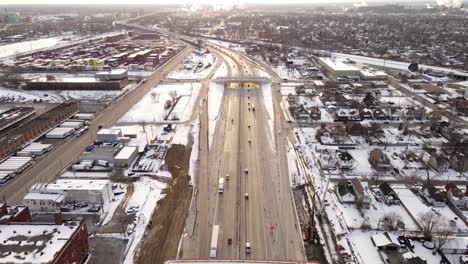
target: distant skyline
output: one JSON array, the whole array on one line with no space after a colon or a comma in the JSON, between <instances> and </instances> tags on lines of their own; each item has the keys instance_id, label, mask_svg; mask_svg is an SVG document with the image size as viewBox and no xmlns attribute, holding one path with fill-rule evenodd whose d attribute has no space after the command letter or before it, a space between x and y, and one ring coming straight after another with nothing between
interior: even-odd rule
<instances>
[{"instance_id":1,"label":"distant skyline","mask_svg":"<svg viewBox=\"0 0 468 264\"><path fill-rule=\"evenodd\" d=\"M304 4L311 3L309 4L322 3L359 3L364 1L360 0L239 0L191 0L132 0L64 0L0 0L0 4L7 4L11 5L20 4L57 4L61 5L66 4L79 4L83 5L92 4L159 4L188 4L192 3L197 4L212 4L216 5L223 4L233 4L237 5L242 4ZM387 3L396 2L406 2L402 0L366 0L365 2L389 2ZM428 0L427 2L437 2Z\"/></svg>"}]
</instances>

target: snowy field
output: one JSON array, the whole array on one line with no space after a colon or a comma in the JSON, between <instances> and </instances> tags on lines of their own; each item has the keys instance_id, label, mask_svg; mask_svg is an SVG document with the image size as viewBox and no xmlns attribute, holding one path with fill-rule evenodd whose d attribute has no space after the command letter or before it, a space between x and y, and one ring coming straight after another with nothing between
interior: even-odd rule
<instances>
[{"instance_id":1,"label":"snowy field","mask_svg":"<svg viewBox=\"0 0 468 264\"><path fill-rule=\"evenodd\" d=\"M201 88L201 84L197 83L182 83L178 84L168 84L160 85L152 89L120 119L118 123L139 123L144 122L148 123L155 122L184 122L189 120L197 98ZM168 100L172 102L174 98L178 98L177 102L172 104L172 108L165 109L165 105Z\"/></svg>"},{"instance_id":2,"label":"snowy field","mask_svg":"<svg viewBox=\"0 0 468 264\"><path fill-rule=\"evenodd\" d=\"M355 250L355 254L359 261L358 263L369 264L382 264L384 263L381 258L377 248L376 248L371 239L371 236L379 233L382 231L370 231L366 232L359 230L350 232L349 238L353 247Z\"/></svg>"},{"instance_id":3,"label":"snowy field","mask_svg":"<svg viewBox=\"0 0 468 264\"><path fill-rule=\"evenodd\" d=\"M53 37L49 38L45 38L36 40L19 42L0 46L0 57L6 57L11 56L16 54L28 52L41 49L48 48L61 44L64 44L70 41L65 41L61 40L65 37Z\"/></svg>"},{"instance_id":4,"label":"snowy field","mask_svg":"<svg viewBox=\"0 0 468 264\"><path fill-rule=\"evenodd\" d=\"M124 261L125 264L133 263L133 257L140 242L144 236L148 224L156 207L158 201L165 196L160 192L167 186L165 184L153 179L147 177L143 177L134 183L134 191L128 203L126 210L132 206L138 206L139 210L136 214L134 225L129 228L133 228L133 232L130 236L126 251L127 252Z\"/></svg>"},{"instance_id":5,"label":"snowy field","mask_svg":"<svg viewBox=\"0 0 468 264\"><path fill-rule=\"evenodd\" d=\"M384 66L390 68L398 69L403 70L408 70L408 68L410 64L409 62L403 62L391 60L385 60L381 59L355 55L339 53L332 53L332 57L333 56L341 58L348 58L357 62L372 65L380 66ZM460 72L460 71L447 68L439 67L424 65L419 65L420 68L427 69L432 69L437 71L450 72Z\"/></svg>"},{"instance_id":6,"label":"snowy field","mask_svg":"<svg viewBox=\"0 0 468 264\"><path fill-rule=\"evenodd\" d=\"M284 65L279 65L271 68L275 71L275 72L281 79L294 80L300 80L302 77L300 73L295 69L289 69Z\"/></svg>"},{"instance_id":7,"label":"snowy field","mask_svg":"<svg viewBox=\"0 0 468 264\"><path fill-rule=\"evenodd\" d=\"M106 209L107 211L107 215L106 213L105 217L101 223L102 226L106 225L112 218L117 208L127 193L127 185L125 184L117 184L117 188L116 190L124 192L122 194L116 195L114 200L112 201L110 201L108 208Z\"/></svg>"},{"instance_id":8,"label":"snowy field","mask_svg":"<svg viewBox=\"0 0 468 264\"><path fill-rule=\"evenodd\" d=\"M382 218L388 213L394 212L401 216L403 221L405 225L405 229L411 231L417 231L418 229L417 225L415 224L410 215L406 212L405 208L400 205L395 205L389 206L382 202L377 202L373 196L371 196L372 202L370 209L361 209L361 213L355 204L342 204L342 211L344 215L345 220L349 228L360 229L362 224L366 223L370 225L372 229L382 229Z\"/></svg>"},{"instance_id":9,"label":"snowy field","mask_svg":"<svg viewBox=\"0 0 468 264\"><path fill-rule=\"evenodd\" d=\"M459 232L464 232L468 231L468 229L461 219L458 218L455 214L448 206L440 207L435 207L429 206L425 204L421 201L419 197L410 190L404 187L392 186L395 191L402 202L410 214L416 219L417 219L420 214L427 212L431 210L442 216L448 220L454 220L456 223L456 227Z\"/></svg>"},{"instance_id":10,"label":"snowy field","mask_svg":"<svg viewBox=\"0 0 468 264\"><path fill-rule=\"evenodd\" d=\"M179 67L168 74L168 78L173 79L197 79L206 78L210 73L213 69L216 63L216 58L213 54L207 53L203 53L201 54L197 52L193 52L182 64L178 66Z\"/></svg>"}]
</instances>

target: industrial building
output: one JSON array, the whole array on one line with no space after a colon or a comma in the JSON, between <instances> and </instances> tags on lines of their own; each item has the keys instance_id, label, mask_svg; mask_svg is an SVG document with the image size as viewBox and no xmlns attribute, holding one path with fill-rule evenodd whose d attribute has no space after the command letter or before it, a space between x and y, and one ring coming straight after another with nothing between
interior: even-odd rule
<instances>
[{"instance_id":1,"label":"industrial building","mask_svg":"<svg viewBox=\"0 0 468 264\"><path fill-rule=\"evenodd\" d=\"M23 199L23 204L29 208L33 212L53 212L56 210L60 210L61 207L65 205L65 195L60 193L45 193L29 192Z\"/></svg>"},{"instance_id":2,"label":"industrial building","mask_svg":"<svg viewBox=\"0 0 468 264\"><path fill-rule=\"evenodd\" d=\"M122 131L123 130L114 128L108 129L105 128L98 131L96 139L97 142L114 143L118 141L121 136L122 138Z\"/></svg>"},{"instance_id":3,"label":"industrial building","mask_svg":"<svg viewBox=\"0 0 468 264\"><path fill-rule=\"evenodd\" d=\"M118 80L121 80L127 78L128 78L128 71L124 69L117 69L115 70L99 72L95 74L96 79L100 80L101 81Z\"/></svg>"},{"instance_id":4,"label":"industrial building","mask_svg":"<svg viewBox=\"0 0 468 264\"><path fill-rule=\"evenodd\" d=\"M106 211L110 201L114 200L114 195L111 186L111 182L108 180L98 180L76 179L60 179L51 183L38 183L34 185L31 190L32 193L48 193L63 194L65 197L65 202L69 203L80 202L86 202L95 205L100 205L103 210Z\"/></svg>"},{"instance_id":5,"label":"industrial building","mask_svg":"<svg viewBox=\"0 0 468 264\"><path fill-rule=\"evenodd\" d=\"M138 155L138 149L139 148L135 147L126 146L116 155L114 159L114 163L116 167L129 167Z\"/></svg>"},{"instance_id":6,"label":"industrial building","mask_svg":"<svg viewBox=\"0 0 468 264\"><path fill-rule=\"evenodd\" d=\"M14 129L0 139L0 159L3 159L12 154L25 144L41 136L46 132L78 112L78 107L75 101L60 104L47 112L37 117Z\"/></svg>"},{"instance_id":7,"label":"industrial building","mask_svg":"<svg viewBox=\"0 0 468 264\"><path fill-rule=\"evenodd\" d=\"M25 88L29 90L120 90L127 86L129 83L127 78L120 79L116 80L102 80L90 77L86 77L64 78L57 79L54 77L47 76L49 77L35 79L27 82Z\"/></svg>"},{"instance_id":8,"label":"industrial building","mask_svg":"<svg viewBox=\"0 0 468 264\"><path fill-rule=\"evenodd\" d=\"M359 76L360 72L361 71L357 68L351 65L346 64L340 61L329 58L319 58L319 64L332 74L337 77L358 76Z\"/></svg>"}]
</instances>

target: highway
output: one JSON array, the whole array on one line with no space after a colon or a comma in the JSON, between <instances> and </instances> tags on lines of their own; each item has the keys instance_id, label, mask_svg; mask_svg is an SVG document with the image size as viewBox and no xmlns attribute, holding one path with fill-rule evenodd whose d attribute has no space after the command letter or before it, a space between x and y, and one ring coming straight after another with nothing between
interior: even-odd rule
<instances>
[{"instance_id":1,"label":"highway","mask_svg":"<svg viewBox=\"0 0 468 264\"><path fill-rule=\"evenodd\" d=\"M265 107L261 90L256 83L226 83L220 113L211 149L208 146L207 122L208 118L206 103L202 103L199 114L201 127L199 160L194 197L187 221L186 234L183 239L179 257L187 259L209 259L211 236L214 224L220 226L217 255L217 259L257 259L280 260L306 260L291 193L285 153L287 140L280 139L281 146L272 138L268 124L268 113ZM257 76L256 67L242 56L227 49L215 51L217 56L224 60L228 68L229 77L234 78L253 77ZM225 181L223 194L218 194L218 179L225 178L228 174L230 179ZM247 241L251 243L252 250L251 254L246 254L245 247ZM252 111L251 105L255 105L255 111ZM232 244L228 244L228 239L232 239ZM275 116L282 116L278 112Z\"/></svg>"},{"instance_id":2,"label":"highway","mask_svg":"<svg viewBox=\"0 0 468 264\"><path fill-rule=\"evenodd\" d=\"M7 183L7 184L0 186L0 195L5 198L8 204L20 204L24 196L35 183L40 182L46 182L55 179L57 175L73 163L86 147L94 142L99 126L108 127L113 125L135 104L153 87L160 83L164 76L179 64L192 52L193 48L188 47L175 56L151 75L146 78L147 82L139 85L116 101L111 103L106 109L98 114L91 123L88 131L79 137L68 138L66 142L55 148L44 157L35 162L34 166Z\"/></svg>"}]
</instances>

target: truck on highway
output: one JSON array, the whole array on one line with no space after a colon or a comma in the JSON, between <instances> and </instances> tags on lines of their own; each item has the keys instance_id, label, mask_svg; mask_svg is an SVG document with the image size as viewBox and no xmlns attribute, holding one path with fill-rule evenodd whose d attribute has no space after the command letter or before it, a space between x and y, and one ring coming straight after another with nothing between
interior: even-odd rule
<instances>
[{"instance_id":1,"label":"truck on highway","mask_svg":"<svg viewBox=\"0 0 468 264\"><path fill-rule=\"evenodd\" d=\"M210 250L210 258L216 258L217 254L218 234L219 236L219 225L214 225L213 228L211 243Z\"/></svg>"},{"instance_id":2,"label":"truck on highway","mask_svg":"<svg viewBox=\"0 0 468 264\"><path fill-rule=\"evenodd\" d=\"M219 193L223 193L224 189L224 178L219 178L219 182L218 191Z\"/></svg>"}]
</instances>

